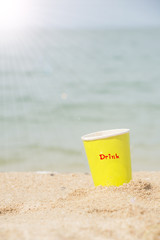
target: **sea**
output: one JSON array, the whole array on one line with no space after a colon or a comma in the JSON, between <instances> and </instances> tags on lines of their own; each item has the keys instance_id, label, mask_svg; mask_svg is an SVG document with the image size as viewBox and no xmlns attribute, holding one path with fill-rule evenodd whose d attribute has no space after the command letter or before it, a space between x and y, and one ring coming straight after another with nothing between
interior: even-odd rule
<instances>
[{"instance_id":1,"label":"sea","mask_svg":"<svg viewBox=\"0 0 160 240\"><path fill-rule=\"evenodd\" d=\"M160 170L160 28L118 29L64 29L36 28L10 33L0 32L0 171L43 171L66 172L90 172L81 136L97 131L124 128L130 129L130 140L132 167L133 171L155 171Z\"/></svg>"}]
</instances>

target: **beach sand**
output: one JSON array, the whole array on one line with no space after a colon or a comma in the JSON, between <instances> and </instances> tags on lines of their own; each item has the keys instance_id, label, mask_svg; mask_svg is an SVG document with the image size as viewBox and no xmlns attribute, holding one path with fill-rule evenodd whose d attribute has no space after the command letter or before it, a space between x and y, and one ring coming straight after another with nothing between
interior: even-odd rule
<instances>
[{"instance_id":1,"label":"beach sand","mask_svg":"<svg viewBox=\"0 0 160 240\"><path fill-rule=\"evenodd\" d=\"M160 239L160 172L138 172L133 174L133 179L129 184L125 184L120 187L94 187L91 176L89 173L70 174L44 173L0 173L0 240L15 240L19 239L34 240L49 240L53 239L76 240L98 240L105 239L124 240L135 239L156 240Z\"/></svg>"}]
</instances>

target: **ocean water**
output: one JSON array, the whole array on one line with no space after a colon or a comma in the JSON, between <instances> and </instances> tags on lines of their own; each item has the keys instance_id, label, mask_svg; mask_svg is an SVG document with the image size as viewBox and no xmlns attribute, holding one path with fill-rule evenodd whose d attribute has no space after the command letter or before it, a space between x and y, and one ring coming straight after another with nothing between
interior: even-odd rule
<instances>
[{"instance_id":1,"label":"ocean water","mask_svg":"<svg viewBox=\"0 0 160 240\"><path fill-rule=\"evenodd\" d=\"M88 165L81 139L82 135L96 131L118 128L130 128L132 166L133 170L160 170L160 29L154 29L80 30L32 29L9 35L1 33L0 44L0 171L46 171L69 172L77 171L82 172L89 171Z\"/></svg>"}]
</instances>

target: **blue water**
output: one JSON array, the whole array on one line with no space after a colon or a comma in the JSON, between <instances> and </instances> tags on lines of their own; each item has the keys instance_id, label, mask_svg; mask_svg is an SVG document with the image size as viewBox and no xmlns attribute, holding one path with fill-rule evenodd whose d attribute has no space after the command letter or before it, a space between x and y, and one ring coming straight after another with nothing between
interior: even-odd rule
<instances>
[{"instance_id":1,"label":"blue water","mask_svg":"<svg viewBox=\"0 0 160 240\"><path fill-rule=\"evenodd\" d=\"M61 172L78 171L88 171L87 161L81 140L82 135L96 131L118 128L130 128L132 165L133 170L160 170L160 123L160 45L160 29L104 30L61 30L34 29L14 34L14 37L2 35L0 41L0 171L9 171L48 170Z\"/></svg>"}]
</instances>

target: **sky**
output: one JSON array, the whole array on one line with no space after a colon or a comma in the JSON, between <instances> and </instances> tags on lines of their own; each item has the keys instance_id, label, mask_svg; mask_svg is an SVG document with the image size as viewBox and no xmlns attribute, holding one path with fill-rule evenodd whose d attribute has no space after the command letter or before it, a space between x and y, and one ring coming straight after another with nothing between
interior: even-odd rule
<instances>
[{"instance_id":1,"label":"sky","mask_svg":"<svg viewBox=\"0 0 160 240\"><path fill-rule=\"evenodd\" d=\"M160 0L45 0L41 0L41 18L40 22L45 25L59 27L80 27L84 28L93 27L111 27L146 26L160 26Z\"/></svg>"},{"instance_id":2,"label":"sky","mask_svg":"<svg viewBox=\"0 0 160 240\"><path fill-rule=\"evenodd\" d=\"M0 0L0 29L23 28L26 26L38 27L37 26L43 27L68 28L101 28L124 27L160 26L160 0L4 0Z\"/></svg>"}]
</instances>

